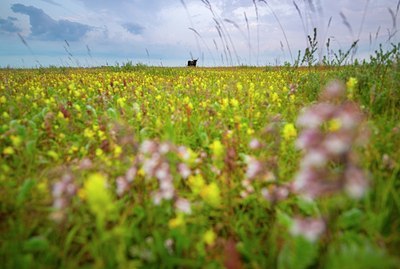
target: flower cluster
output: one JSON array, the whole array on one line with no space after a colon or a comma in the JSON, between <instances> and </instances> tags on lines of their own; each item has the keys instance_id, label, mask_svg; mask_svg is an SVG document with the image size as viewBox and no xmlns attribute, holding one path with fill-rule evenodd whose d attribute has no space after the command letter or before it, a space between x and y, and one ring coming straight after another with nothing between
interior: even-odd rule
<instances>
[{"instance_id":1,"label":"flower cluster","mask_svg":"<svg viewBox=\"0 0 400 269\"><path fill-rule=\"evenodd\" d=\"M320 102L308 108L298 117L297 124L302 130L296 142L297 147L302 150L303 156L300 165L300 169L294 180L293 185L295 191L311 199L338 192L342 190L346 191L348 195L354 198L360 198L365 193L368 184L367 179L363 171L355 164L353 146L365 140L362 132L362 114L358 106L354 103L346 100L345 89L341 83L334 81L327 85L320 98Z\"/></svg>"},{"instance_id":2,"label":"flower cluster","mask_svg":"<svg viewBox=\"0 0 400 269\"><path fill-rule=\"evenodd\" d=\"M190 213L191 209L189 201L186 199L178 196L174 186L174 176L171 167L172 162L168 159L168 155L173 154L178 157L180 161L177 165L177 171L183 179L187 179L192 173L189 164L196 161L194 154L191 150L183 146L176 146L168 142L159 142L151 140L145 140L139 147L139 152L132 166L127 171L124 176L121 176L116 179L118 197L124 195L129 189L132 183L139 172L144 175L145 178L149 180L154 178L158 180L159 189L152 193L153 202L156 204L160 204L163 200L174 200L176 209L181 212Z\"/></svg>"},{"instance_id":3,"label":"flower cluster","mask_svg":"<svg viewBox=\"0 0 400 269\"><path fill-rule=\"evenodd\" d=\"M254 193L254 188L252 183L256 178L260 179L265 182L271 182L275 180L274 174L267 168L268 166L265 161L260 160L252 156L246 156L245 162L247 165L245 174L245 178L242 182L242 187L245 188L241 191L240 195L244 198L253 193ZM250 148L257 148L261 146L261 143L257 139L253 139L250 143Z\"/></svg>"},{"instance_id":4,"label":"flower cluster","mask_svg":"<svg viewBox=\"0 0 400 269\"><path fill-rule=\"evenodd\" d=\"M61 180L55 183L52 188L53 206L54 212L52 212L51 217L54 221L59 222L63 220L65 216L66 211L71 201L72 197L74 197L77 192L78 188L73 179L72 174L67 173L62 176Z\"/></svg>"}]
</instances>

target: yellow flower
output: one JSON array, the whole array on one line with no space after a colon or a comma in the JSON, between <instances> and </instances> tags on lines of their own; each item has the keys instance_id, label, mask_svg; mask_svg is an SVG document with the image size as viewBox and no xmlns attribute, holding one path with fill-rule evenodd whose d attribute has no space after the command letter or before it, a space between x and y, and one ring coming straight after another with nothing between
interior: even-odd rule
<instances>
[{"instance_id":1,"label":"yellow flower","mask_svg":"<svg viewBox=\"0 0 400 269\"><path fill-rule=\"evenodd\" d=\"M174 218L169 220L168 224L169 228L173 229L176 228L184 226L185 223L183 214L179 214Z\"/></svg>"},{"instance_id":2,"label":"yellow flower","mask_svg":"<svg viewBox=\"0 0 400 269\"><path fill-rule=\"evenodd\" d=\"M14 149L10 146L3 149L3 154L6 155L13 155L15 153Z\"/></svg>"},{"instance_id":3,"label":"yellow flower","mask_svg":"<svg viewBox=\"0 0 400 269\"><path fill-rule=\"evenodd\" d=\"M120 107L124 107L125 105L125 98L120 97L120 98L117 99L117 103Z\"/></svg>"},{"instance_id":4,"label":"yellow flower","mask_svg":"<svg viewBox=\"0 0 400 269\"><path fill-rule=\"evenodd\" d=\"M58 154L54 151L53 150L49 150L47 153L48 156L52 158L52 159L56 161L56 160L60 159L59 158Z\"/></svg>"},{"instance_id":5,"label":"yellow flower","mask_svg":"<svg viewBox=\"0 0 400 269\"><path fill-rule=\"evenodd\" d=\"M198 194L200 193L205 184L204 178L203 178L201 174L196 174L198 175L193 175L189 176L188 181L187 181L193 193Z\"/></svg>"},{"instance_id":6,"label":"yellow flower","mask_svg":"<svg viewBox=\"0 0 400 269\"><path fill-rule=\"evenodd\" d=\"M332 132L339 130L341 127L341 121L338 119L333 119L328 122L328 127L329 131L333 131Z\"/></svg>"},{"instance_id":7,"label":"yellow flower","mask_svg":"<svg viewBox=\"0 0 400 269\"><path fill-rule=\"evenodd\" d=\"M207 231L203 234L203 240L206 244L210 246L214 244L215 243L216 235L212 229L211 229Z\"/></svg>"},{"instance_id":8,"label":"yellow flower","mask_svg":"<svg viewBox=\"0 0 400 269\"><path fill-rule=\"evenodd\" d=\"M242 91L243 87L243 86L239 81L238 83L237 81L236 86L239 91Z\"/></svg>"},{"instance_id":9,"label":"yellow flower","mask_svg":"<svg viewBox=\"0 0 400 269\"><path fill-rule=\"evenodd\" d=\"M10 117L8 113L5 111L2 113L2 117L5 119L8 119Z\"/></svg>"},{"instance_id":10,"label":"yellow flower","mask_svg":"<svg viewBox=\"0 0 400 269\"><path fill-rule=\"evenodd\" d=\"M352 77L350 77L348 81L346 83L347 88L349 89L353 89L357 86L358 82L358 80L356 78Z\"/></svg>"},{"instance_id":11,"label":"yellow flower","mask_svg":"<svg viewBox=\"0 0 400 269\"><path fill-rule=\"evenodd\" d=\"M117 144L114 148L114 157L119 157L121 155L122 151L122 147L118 145Z\"/></svg>"},{"instance_id":12,"label":"yellow flower","mask_svg":"<svg viewBox=\"0 0 400 269\"><path fill-rule=\"evenodd\" d=\"M0 99L0 103L5 104L7 101L6 97L4 96L3 95Z\"/></svg>"},{"instance_id":13,"label":"yellow flower","mask_svg":"<svg viewBox=\"0 0 400 269\"><path fill-rule=\"evenodd\" d=\"M230 105L231 103L232 107L237 108L239 105L239 101L236 99L234 98L230 100Z\"/></svg>"},{"instance_id":14,"label":"yellow flower","mask_svg":"<svg viewBox=\"0 0 400 269\"><path fill-rule=\"evenodd\" d=\"M64 115L60 110L57 115L58 118L63 119L64 119Z\"/></svg>"},{"instance_id":15,"label":"yellow flower","mask_svg":"<svg viewBox=\"0 0 400 269\"><path fill-rule=\"evenodd\" d=\"M254 134L254 130L252 128L248 128L247 130L247 134L250 135Z\"/></svg>"},{"instance_id":16,"label":"yellow flower","mask_svg":"<svg viewBox=\"0 0 400 269\"><path fill-rule=\"evenodd\" d=\"M102 156L104 152L103 151L102 149L98 148L96 149L96 153L95 153L97 157L98 157Z\"/></svg>"},{"instance_id":17,"label":"yellow flower","mask_svg":"<svg viewBox=\"0 0 400 269\"><path fill-rule=\"evenodd\" d=\"M219 140L214 140L212 144L208 147L212 150L213 157L214 156L217 158L219 158L223 156L224 152L224 146L222 144Z\"/></svg>"},{"instance_id":18,"label":"yellow flower","mask_svg":"<svg viewBox=\"0 0 400 269\"><path fill-rule=\"evenodd\" d=\"M350 77L348 81L346 83L348 93L347 96L350 100L352 100L354 96L354 91L358 83L357 79L353 77Z\"/></svg>"},{"instance_id":19,"label":"yellow flower","mask_svg":"<svg viewBox=\"0 0 400 269\"><path fill-rule=\"evenodd\" d=\"M93 138L93 137L95 134L96 133L92 130L88 128L87 127L84 131L84 136L88 138Z\"/></svg>"},{"instance_id":20,"label":"yellow flower","mask_svg":"<svg viewBox=\"0 0 400 269\"><path fill-rule=\"evenodd\" d=\"M275 91L271 96L272 102L279 102L280 100L279 96Z\"/></svg>"},{"instance_id":21,"label":"yellow flower","mask_svg":"<svg viewBox=\"0 0 400 269\"><path fill-rule=\"evenodd\" d=\"M224 110L228 107L229 103L229 99L227 98L223 98L222 101L221 105L221 109Z\"/></svg>"},{"instance_id":22,"label":"yellow flower","mask_svg":"<svg viewBox=\"0 0 400 269\"><path fill-rule=\"evenodd\" d=\"M282 133L283 137L285 140L289 140L296 137L297 135L297 131L292 123L286 123L284 127Z\"/></svg>"},{"instance_id":23,"label":"yellow flower","mask_svg":"<svg viewBox=\"0 0 400 269\"><path fill-rule=\"evenodd\" d=\"M90 175L86 181L85 181L83 189L85 194L86 199L88 203L90 211L96 216L101 223L105 220L106 216L114 210L114 206L112 196L110 192L107 187L107 182L105 177L99 173L95 173Z\"/></svg>"},{"instance_id":24,"label":"yellow flower","mask_svg":"<svg viewBox=\"0 0 400 269\"><path fill-rule=\"evenodd\" d=\"M221 203L221 197L220 190L217 184L213 182L207 185L202 189L200 194L203 199L204 199L206 203L214 207L216 207L220 205Z\"/></svg>"},{"instance_id":25,"label":"yellow flower","mask_svg":"<svg viewBox=\"0 0 400 269\"><path fill-rule=\"evenodd\" d=\"M99 131L98 129L97 134L100 140L102 140L106 139L106 136L104 131L100 130Z\"/></svg>"},{"instance_id":26,"label":"yellow flower","mask_svg":"<svg viewBox=\"0 0 400 269\"><path fill-rule=\"evenodd\" d=\"M42 193L46 193L48 190L48 186L47 182L43 180L43 181L40 182L37 186L38 191Z\"/></svg>"},{"instance_id":27,"label":"yellow flower","mask_svg":"<svg viewBox=\"0 0 400 269\"><path fill-rule=\"evenodd\" d=\"M79 198L82 200L86 200L86 193L84 189L85 188L81 188L77 191L79 192L77 193Z\"/></svg>"},{"instance_id":28,"label":"yellow flower","mask_svg":"<svg viewBox=\"0 0 400 269\"><path fill-rule=\"evenodd\" d=\"M22 141L21 137L20 136L16 136L12 135L11 137L10 135L10 138L14 147L17 148L21 145Z\"/></svg>"}]
</instances>

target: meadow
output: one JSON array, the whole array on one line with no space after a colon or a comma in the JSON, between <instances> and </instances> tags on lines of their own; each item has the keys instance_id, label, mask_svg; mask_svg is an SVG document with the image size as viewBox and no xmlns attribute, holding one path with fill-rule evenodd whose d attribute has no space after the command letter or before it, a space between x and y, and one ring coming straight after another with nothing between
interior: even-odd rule
<instances>
[{"instance_id":1,"label":"meadow","mask_svg":"<svg viewBox=\"0 0 400 269\"><path fill-rule=\"evenodd\" d=\"M91 68L42 68L26 70L2 69L0 74L0 263L2 268L300 268L400 268L400 262L400 90L399 46L385 52L379 51L368 61L344 66L255 68L251 67L211 68L169 68L138 66Z\"/></svg>"}]
</instances>

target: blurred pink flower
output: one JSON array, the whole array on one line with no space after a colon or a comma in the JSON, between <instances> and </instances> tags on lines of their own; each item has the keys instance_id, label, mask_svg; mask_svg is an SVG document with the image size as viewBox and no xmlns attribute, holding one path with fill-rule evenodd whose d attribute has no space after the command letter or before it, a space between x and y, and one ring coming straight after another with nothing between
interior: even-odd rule
<instances>
[{"instance_id":1,"label":"blurred pink flower","mask_svg":"<svg viewBox=\"0 0 400 269\"><path fill-rule=\"evenodd\" d=\"M263 197L267 200L272 203L275 203L281 201L285 199L289 196L290 192L288 188L288 186L272 186L269 188L263 188L261 191Z\"/></svg>"},{"instance_id":2,"label":"blurred pink flower","mask_svg":"<svg viewBox=\"0 0 400 269\"><path fill-rule=\"evenodd\" d=\"M262 145L262 144L258 139L254 138L249 142L249 147L254 150L257 149L259 149Z\"/></svg>"},{"instance_id":3,"label":"blurred pink flower","mask_svg":"<svg viewBox=\"0 0 400 269\"><path fill-rule=\"evenodd\" d=\"M191 175L191 171L189 167L184 163L179 163L178 166L178 170L180 174L182 177L182 178L186 179Z\"/></svg>"},{"instance_id":4,"label":"blurred pink flower","mask_svg":"<svg viewBox=\"0 0 400 269\"><path fill-rule=\"evenodd\" d=\"M249 157L246 159L247 165L246 176L248 179L252 179L258 175L262 170L262 165L260 161L253 157Z\"/></svg>"},{"instance_id":5,"label":"blurred pink flower","mask_svg":"<svg viewBox=\"0 0 400 269\"><path fill-rule=\"evenodd\" d=\"M312 242L315 242L324 232L326 228L326 225L323 219L319 218L301 218L297 217L299 218L295 218L290 231L292 235L297 236L302 236L306 239Z\"/></svg>"},{"instance_id":6,"label":"blurred pink flower","mask_svg":"<svg viewBox=\"0 0 400 269\"><path fill-rule=\"evenodd\" d=\"M368 187L368 181L363 171L358 168L354 166L351 166L346 169L345 174L345 190L351 198L357 199L361 198L365 193Z\"/></svg>"},{"instance_id":7,"label":"blurred pink flower","mask_svg":"<svg viewBox=\"0 0 400 269\"><path fill-rule=\"evenodd\" d=\"M178 198L175 203L175 206L178 211L188 214L191 214L191 209L190 202L186 199L182 198Z\"/></svg>"},{"instance_id":8,"label":"blurred pink flower","mask_svg":"<svg viewBox=\"0 0 400 269\"><path fill-rule=\"evenodd\" d=\"M116 179L117 191L116 189L117 195L121 197L124 194L129 190L129 184L125 178L123 177L119 177Z\"/></svg>"}]
</instances>

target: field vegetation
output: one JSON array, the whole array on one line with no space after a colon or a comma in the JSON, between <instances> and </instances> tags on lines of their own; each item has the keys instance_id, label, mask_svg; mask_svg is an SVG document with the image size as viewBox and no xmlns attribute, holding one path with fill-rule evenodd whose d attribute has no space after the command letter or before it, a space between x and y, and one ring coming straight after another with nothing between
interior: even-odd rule
<instances>
[{"instance_id":1,"label":"field vegetation","mask_svg":"<svg viewBox=\"0 0 400 269\"><path fill-rule=\"evenodd\" d=\"M288 65L274 68L233 67L229 68L164 68L127 64L121 66L97 68L42 68L27 70L2 69L0 74L0 263L5 268L231 268L399 268L400 230L400 90L399 45L393 45L388 51L378 50L368 61L342 66L338 63L316 66L308 53L309 65L302 67Z\"/></svg>"}]
</instances>

